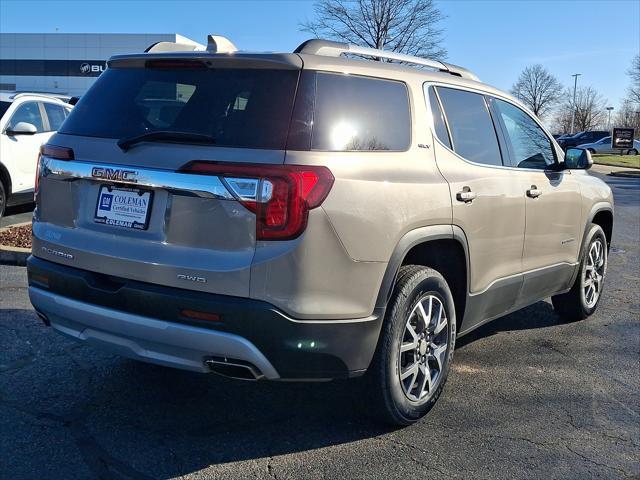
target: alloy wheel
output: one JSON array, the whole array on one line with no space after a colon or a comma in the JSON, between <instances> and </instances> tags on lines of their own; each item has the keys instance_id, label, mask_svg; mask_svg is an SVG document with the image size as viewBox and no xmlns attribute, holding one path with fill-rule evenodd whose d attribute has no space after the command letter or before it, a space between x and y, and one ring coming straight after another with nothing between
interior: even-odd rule
<instances>
[{"instance_id":1,"label":"alloy wheel","mask_svg":"<svg viewBox=\"0 0 640 480\"><path fill-rule=\"evenodd\" d=\"M399 346L398 371L401 386L406 397L413 402L424 402L437 390L444 371L449 339L449 327L446 312L443 301L434 294L427 294L420 299L411 312L406 322L402 339Z\"/></svg>"},{"instance_id":2,"label":"alloy wheel","mask_svg":"<svg viewBox=\"0 0 640 480\"><path fill-rule=\"evenodd\" d=\"M584 299L587 307L592 308L596 305L602 290L605 273L606 263L606 253L604 243L601 238L596 238L591 244L589 248L582 280Z\"/></svg>"}]
</instances>

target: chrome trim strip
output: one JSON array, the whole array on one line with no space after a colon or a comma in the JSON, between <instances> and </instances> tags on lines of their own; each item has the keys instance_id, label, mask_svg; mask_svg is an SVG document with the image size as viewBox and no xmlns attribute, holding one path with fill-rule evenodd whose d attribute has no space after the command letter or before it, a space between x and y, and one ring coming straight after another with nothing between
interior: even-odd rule
<instances>
[{"instance_id":1,"label":"chrome trim strip","mask_svg":"<svg viewBox=\"0 0 640 480\"><path fill-rule=\"evenodd\" d=\"M104 164L89 162L59 160L48 157L41 157L41 173L42 177L54 176L60 180L71 181L81 179L109 183L114 183L169 190L179 192L186 192L191 195L199 197L233 200L233 196L217 176L182 173L172 171L133 167L124 165ZM122 170L126 169L129 175L124 178L112 178L96 177L91 174L97 168L101 169Z\"/></svg>"}]
</instances>

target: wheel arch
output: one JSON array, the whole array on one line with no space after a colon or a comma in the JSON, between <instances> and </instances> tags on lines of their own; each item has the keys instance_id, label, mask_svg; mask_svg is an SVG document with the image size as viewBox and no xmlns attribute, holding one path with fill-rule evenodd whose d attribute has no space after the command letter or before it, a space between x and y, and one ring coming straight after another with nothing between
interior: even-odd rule
<instances>
[{"instance_id":1,"label":"wheel arch","mask_svg":"<svg viewBox=\"0 0 640 480\"><path fill-rule=\"evenodd\" d=\"M435 225L415 229L409 232L402 237L396 246L386 269L376 302L376 308L385 308L393 291L399 269L404 265L413 264L427 266L440 272L451 288L456 308L456 322L459 328L463 319L468 294L469 274L469 259L467 239L462 229L456 226L448 225Z\"/></svg>"},{"instance_id":2,"label":"wheel arch","mask_svg":"<svg viewBox=\"0 0 640 480\"><path fill-rule=\"evenodd\" d=\"M587 224L586 224L581 247L581 252L584 251L586 238L591 224L598 224L603 230L607 240L607 247L610 248L612 239L613 227L613 210L610 204L606 203L607 204L598 204L591 210Z\"/></svg>"},{"instance_id":3,"label":"wheel arch","mask_svg":"<svg viewBox=\"0 0 640 480\"><path fill-rule=\"evenodd\" d=\"M5 192L8 200L9 196L11 195L12 189L11 177L7 169L3 163L0 163L0 180L4 184L5 188Z\"/></svg>"}]
</instances>

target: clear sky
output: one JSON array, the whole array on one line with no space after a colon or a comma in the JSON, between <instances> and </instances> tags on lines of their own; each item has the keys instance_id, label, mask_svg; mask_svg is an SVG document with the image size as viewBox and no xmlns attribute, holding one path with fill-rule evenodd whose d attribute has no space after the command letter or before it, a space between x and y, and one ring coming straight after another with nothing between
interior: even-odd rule
<instances>
[{"instance_id":1,"label":"clear sky","mask_svg":"<svg viewBox=\"0 0 640 480\"><path fill-rule=\"evenodd\" d=\"M471 69L484 81L507 91L524 67L534 63L541 63L567 85L572 84L571 74L580 72L579 85L592 85L607 99L609 104L617 108L630 81L624 72L629 68L632 57L640 52L640 0L577 1L439 0L436 4L447 17L443 24L448 61ZM0 0L0 32L135 33L178 33L205 44L206 33L215 33L227 36L243 50L291 51L310 35L299 31L299 22L313 16L313 1L304 0L169 1L165 0L130 1L122 0L100 1L83 0L66 1Z\"/></svg>"}]
</instances>

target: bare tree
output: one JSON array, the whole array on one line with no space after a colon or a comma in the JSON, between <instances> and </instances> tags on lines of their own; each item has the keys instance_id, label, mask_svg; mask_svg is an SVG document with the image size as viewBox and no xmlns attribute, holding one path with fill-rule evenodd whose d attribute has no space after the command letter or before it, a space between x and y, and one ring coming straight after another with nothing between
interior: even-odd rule
<instances>
[{"instance_id":1,"label":"bare tree","mask_svg":"<svg viewBox=\"0 0 640 480\"><path fill-rule=\"evenodd\" d=\"M571 120L573 112L575 111L575 130L579 131L592 130L606 125L605 102L603 98L594 88L590 87L579 87L576 93L576 100L574 106L573 99L573 93L572 89L566 89L563 96L566 100L561 104L557 112L556 121L556 130L564 132L569 132L571 128Z\"/></svg>"},{"instance_id":2,"label":"bare tree","mask_svg":"<svg viewBox=\"0 0 640 480\"><path fill-rule=\"evenodd\" d=\"M560 99L563 92L563 87L557 79L541 65L537 64L532 66L526 67L521 73L511 90L512 94L530 108L536 116L542 117L549 113L557 104Z\"/></svg>"},{"instance_id":3,"label":"bare tree","mask_svg":"<svg viewBox=\"0 0 640 480\"><path fill-rule=\"evenodd\" d=\"M632 102L640 105L640 55L636 55L632 61L631 68L627 72L632 82L629 88L628 93L629 97L628 100Z\"/></svg>"},{"instance_id":4,"label":"bare tree","mask_svg":"<svg viewBox=\"0 0 640 480\"><path fill-rule=\"evenodd\" d=\"M447 53L442 44L442 29L438 26L444 17L432 0L319 0L314 4L315 18L301 23L301 29L319 38L325 38L412 55L437 59L444 59Z\"/></svg>"},{"instance_id":5,"label":"bare tree","mask_svg":"<svg viewBox=\"0 0 640 480\"><path fill-rule=\"evenodd\" d=\"M615 117L615 122L613 126L625 128L635 128L635 137L640 139L640 104L633 102L629 99L627 99L622 104Z\"/></svg>"}]
</instances>

